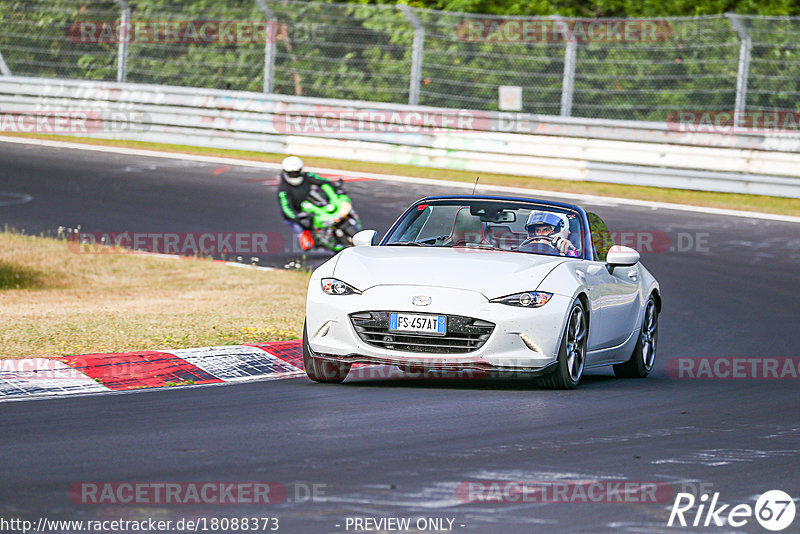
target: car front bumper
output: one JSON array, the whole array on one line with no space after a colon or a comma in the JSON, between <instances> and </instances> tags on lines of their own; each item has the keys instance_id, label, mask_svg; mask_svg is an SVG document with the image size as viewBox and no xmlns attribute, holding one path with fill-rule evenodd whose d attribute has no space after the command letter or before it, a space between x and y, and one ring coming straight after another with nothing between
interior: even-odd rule
<instances>
[{"instance_id":1,"label":"car front bumper","mask_svg":"<svg viewBox=\"0 0 800 534\"><path fill-rule=\"evenodd\" d=\"M570 299L564 296L554 295L543 307L531 309L490 302L482 294L468 290L417 285L389 285L372 287L360 294L334 296L323 293L318 280L312 280L308 292L306 319L309 347L317 357L339 361L396 365L406 369L434 369L451 370L474 369L486 371L542 372L555 362L565 323L566 312L571 304ZM388 349L365 342L357 333L350 316L354 314L376 311L465 316L495 324L494 329L481 347L469 352L457 353ZM430 297L431 303L427 306L414 306L411 299L419 295Z\"/></svg>"}]
</instances>

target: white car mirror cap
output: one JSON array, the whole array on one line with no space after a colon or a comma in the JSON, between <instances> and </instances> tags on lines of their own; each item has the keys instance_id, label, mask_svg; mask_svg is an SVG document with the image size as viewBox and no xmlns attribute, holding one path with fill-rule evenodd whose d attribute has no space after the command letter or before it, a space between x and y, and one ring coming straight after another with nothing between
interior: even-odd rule
<instances>
[{"instance_id":1,"label":"white car mirror cap","mask_svg":"<svg viewBox=\"0 0 800 534\"><path fill-rule=\"evenodd\" d=\"M377 236L377 232L374 230L363 230L356 233L353 237L353 242L354 246L373 246L376 242Z\"/></svg>"},{"instance_id":2,"label":"white car mirror cap","mask_svg":"<svg viewBox=\"0 0 800 534\"><path fill-rule=\"evenodd\" d=\"M640 259L640 254L635 250L627 246L615 245L608 250L606 258L607 265L616 266L631 266L636 264Z\"/></svg>"}]
</instances>

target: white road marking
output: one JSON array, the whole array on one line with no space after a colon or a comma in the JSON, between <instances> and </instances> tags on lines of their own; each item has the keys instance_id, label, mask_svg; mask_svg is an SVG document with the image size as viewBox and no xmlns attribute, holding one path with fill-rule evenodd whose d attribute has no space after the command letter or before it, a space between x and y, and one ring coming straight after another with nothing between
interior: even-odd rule
<instances>
[{"instance_id":1,"label":"white road marking","mask_svg":"<svg viewBox=\"0 0 800 534\"><path fill-rule=\"evenodd\" d=\"M15 360L3 360L0 366L0 400L23 397L64 395L109 392L110 390L89 377L60 361L44 358L31 358Z\"/></svg>"},{"instance_id":2,"label":"white road marking","mask_svg":"<svg viewBox=\"0 0 800 534\"><path fill-rule=\"evenodd\" d=\"M765 459L782 456L795 456L800 454L800 450L795 449L777 450L771 450L767 451L748 449L709 449L686 454L682 456L671 458L651 461L651 463L656 465L669 464L700 465L708 467L717 467L739 462L751 462L756 460Z\"/></svg>"},{"instance_id":3,"label":"white road marking","mask_svg":"<svg viewBox=\"0 0 800 534\"><path fill-rule=\"evenodd\" d=\"M31 195L20 193L0 192L0 206L5 206L22 204L33 201L33 198Z\"/></svg>"},{"instance_id":4,"label":"white road marking","mask_svg":"<svg viewBox=\"0 0 800 534\"><path fill-rule=\"evenodd\" d=\"M304 371L258 347L240 346L221 346L217 347L193 348L172 350L168 352L196 366L214 376L226 382L238 381L279 379L305 375Z\"/></svg>"},{"instance_id":5,"label":"white road marking","mask_svg":"<svg viewBox=\"0 0 800 534\"><path fill-rule=\"evenodd\" d=\"M259 347L234 345L226 346L182 349L162 351L186 361L222 380L218 383L187 385L176 387L153 387L125 390L112 390L94 380L80 371L58 360L47 358L11 359L0 360L0 402L44 399L70 395L113 394L126 394L224 385L229 383L286 379L306 376L304 371Z\"/></svg>"}]
</instances>

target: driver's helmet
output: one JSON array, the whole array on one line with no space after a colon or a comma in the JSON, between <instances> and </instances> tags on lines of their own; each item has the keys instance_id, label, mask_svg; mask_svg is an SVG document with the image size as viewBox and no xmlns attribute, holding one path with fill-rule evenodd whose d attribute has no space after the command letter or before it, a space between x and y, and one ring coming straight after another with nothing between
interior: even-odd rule
<instances>
[{"instance_id":1,"label":"driver's helmet","mask_svg":"<svg viewBox=\"0 0 800 534\"><path fill-rule=\"evenodd\" d=\"M282 161L282 178L289 184L293 186L298 186L302 184L304 179L302 172L303 166L303 162L299 157L293 156L289 156Z\"/></svg>"},{"instance_id":2,"label":"driver's helmet","mask_svg":"<svg viewBox=\"0 0 800 534\"><path fill-rule=\"evenodd\" d=\"M564 227L564 220L555 213L544 211L532 211L529 215L525 227L527 232L530 237L541 236L550 237L562 231Z\"/></svg>"}]
</instances>

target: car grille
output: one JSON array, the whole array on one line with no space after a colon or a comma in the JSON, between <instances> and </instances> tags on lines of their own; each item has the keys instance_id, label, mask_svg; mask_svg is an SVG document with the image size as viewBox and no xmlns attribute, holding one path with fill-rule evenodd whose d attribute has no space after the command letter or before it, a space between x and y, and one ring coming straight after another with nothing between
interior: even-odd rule
<instances>
[{"instance_id":1,"label":"car grille","mask_svg":"<svg viewBox=\"0 0 800 534\"><path fill-rule=\"evenodd\" d=\"M368 344L386 349L412 352L435 353L467 353L477 350L487 341L495 326L493 323L469 317L454 315L447 315L447 333L443 336L435 336L422 334L389 332L389 318L390 312L380 311L352 313L350 319L359 337Z\"/></svg>"}]
</instances>

